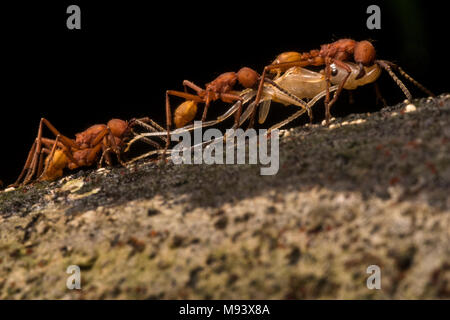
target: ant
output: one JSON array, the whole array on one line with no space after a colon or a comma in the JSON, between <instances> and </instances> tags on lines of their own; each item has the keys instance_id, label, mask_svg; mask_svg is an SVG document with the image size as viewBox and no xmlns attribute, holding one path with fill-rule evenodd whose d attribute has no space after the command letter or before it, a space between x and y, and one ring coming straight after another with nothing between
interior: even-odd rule
<instances>
[{"instance_id":1,"label":"ant","mask_svg":"<svg viewBox=\"0 0 450 320\"><path fill-rule=\"evenodd\" d=\"M125 138L135 125L139 125L149 128L154 128L146 122L154 123L149 118L138 119L134 119L129 122L119 119L112 119L106 124L96 124L81 132L75 135L75 139L71 139L63 135L46 119L42 118L40 122L37 136L30 150L24 166L18 178L12 187L24 186L34 179L37 181L52 181L62 176L65 168L72 170L76 169L80 167L91 166L97 162L99 167L103 164L104 160L108 166L112 164L111 154L115 154L120 164L125 165L121 158L122 149ZM43 137L43 129L45 125L55 136L55 140ZM161 147L156 142L152 143L155 147ZM44 157L45 153L47 156L44 164ZM147 139L146 142L150 143L151 140Z\"/></svg>"},{"instance_id":2,"label":"ant","mask_svg":"<svg viewBox=\"0 0 450 320\"><path fill-rule=\"evenodd\" d=\"M306 53L286 52L279 55L271 65L265 67L261 77L255 101L258 106L262 94L263 86L267 73L277 73L277 77L286 70L292 67L297 67L318 66L325 65L326 97L325 95L326 124L328 125L331 117L330 110L331 106L335 103L345 85L346 82L352 73L352 69L344 62L354 62L359 66L359 70L356 80L362 78L365 73L364 67L369 67L375 64L387 71L404 93L408 101L412 101L412 96L403 84L393 72L392 68L396 69L400 74L413 83L423 91L431 96L435 95L416 81L394 63L384 60L375 60L376 52L374 46L368 40L358 41L350 39L341 39L332 43L322 45L320 50L312 50ZM332 64L345 70L346 74L340 83L338 88L330 102L330 84L333 73L331 66ZM250 120L250 126L253 126L254 120L256 113L256 108Z\"/></svg>"},{"instance_id":3,"label":"ant","mask_svg":"<svg viewBox=\"0 0 450 320\"><path fill-rule=\"evenodd\" d=\"M202 119L203 123L206 118L210 103L217 100L221 100L226 103L238 101L239 106L235 118L235 123L239 122L239 119L242 112L242 99L240 95L233 91L233 89L237 83L241 84L245 88L254 88L260 79L259 73L247 67L243 67L237 72L227 72L220 75L211 82L206 84L205 89L198 86L192 82L187 80L182 81L186 92L170 90L166 90L166 123L167 135L166 150L170 144L170 130L172 126L172 115L169 96L175 96L187 99L188 100L178 106L174 114L173 120L177 128L181 128L193 120L197 111L197 103L205 103ZM187 92L187 86L196 92L196 94L191 94Z\"/></svg>"}]
</instances>

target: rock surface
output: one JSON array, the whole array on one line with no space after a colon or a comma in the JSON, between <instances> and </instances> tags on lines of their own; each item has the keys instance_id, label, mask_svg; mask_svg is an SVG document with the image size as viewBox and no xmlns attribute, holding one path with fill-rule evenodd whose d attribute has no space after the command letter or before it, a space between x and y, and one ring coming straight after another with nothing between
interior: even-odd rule
<instances>
[{"instance_id":1,"label":"rock surface","mask_svg":"<svg viewBox=\"0 0 450 320\"><path fill-rule=\"evenodd\" d=\"M257 165L160 165L142 162L129 167L84 171L52 183L40 183L33 186L0 193L0 299L106 299L168 299L172 298L201 299L315 299L319 298L380 299L450 298L450 94L438 98L414 100L415 110L411 107L404 113L404 104L386 108L377 113L352 115L334 121L329 128L317 125L285 130L280 138L280 170L275 176L260 176ZM77 264L81 269L81 290L68 290L66 268ZM381 290L369 290L366 285L370 264L381 267Z\"/></svg>"}]
</instances>

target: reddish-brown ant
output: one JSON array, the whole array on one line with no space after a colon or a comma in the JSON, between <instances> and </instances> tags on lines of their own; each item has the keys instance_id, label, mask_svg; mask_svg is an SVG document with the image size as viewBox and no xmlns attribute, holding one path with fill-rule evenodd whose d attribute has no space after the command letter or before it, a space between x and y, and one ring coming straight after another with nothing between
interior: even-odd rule
<instances>
[{"instance_id":1,"label":"reddish-brown ant","mask_svg":"<svg viewBox=\"0 0 450 320\"><path fill-rule=\"evenodd\" d=\"M97 162L100 167L105 159L107 166L112 164L111 154L116 154L119 164L125 165L121 158L123 144L128 132L136 125L143 126L149 130L155 131L164 129L148 118L134 119L129 122L118 119L112 119L106 124L100 124L94 125L83 131L77 134L75 139L71 139L63 135L46 119L42 118L39 125L38 134L30 150L23 169L15 183L11 186L22 186L27 184L34 179L46 181L54 180L62 176L65 168L72 170L86 166L91 166ZM56 137L56 139L50 139L43 137L43 129L45 125ZM143 140L157 148L162 148L159 144L149 139ZM44 154L47 154L47 156L44 164Z\"/></svg>"},{"instance_id":2,"label":"reddish-brown ant","mask_svg":"<svg viewBox=\"0 0 450 320\"><path fill-rule=\"evenodd\" d=\"M118 119L112 119L106 124L97 124L77 134L75 140L62 135L48 120L42 118L39 125L38 134L30 150L26 161L21 173L16 181L12 186L19 186L28 184L35 177L36 180L53 180L61 176L64 168L74 169L85 166L90 166L99 161L101 154L101 160L105 159L107 164L111 164L111 153L117 154L118 161L122 163L120 156L120 148L123 142L123 138L129 127L128 122ZM56 136L56 139L49 139L42 136L44 125ZM47 155L44 168L44 154L48 154Z\"/></svg>"},{"instance_id":3,"label":"reddish-brown ant","mask_svg":"<svg viewBox=\"0 0 450 320\"><path fill-rule=\"evenodd\" d=\"M364 67L368 67L376 64L387 71L400 87L405 94L408 100L412 100L411 94L392 71L391 67L399 71L405 78L413 83L429 95L434 96L431 92L417 82L408 75L398 66L391 62L383 60L375 60L376 54L374 46L368 41L357 41L350 39L341 39L330 44L326 44L322 45L320 50L312 50L306 53L288 52L283 53L270 65L265 67L261 77L255 101L257 106L262 94L264 82L268 72L279 74L294 66L300 67L325 65L326 93L325 99L326 119L327 125L331 119L330 108L336 101L352 71L345 62L354 62L359 65L359 73L356 80L364 76ZM332 64L340 68L344 69L347 73L340 84L331 101L330 100L330 82L332 75ZM252 126L255 118L256 110L255 108L251 118L250 126Z\"/></svg>"},{"instance_id":4,"label":"reddish-brown ant","mask_svg":"<svg viewBox=\"0 0 450 320\"><path fill-rule=\"evenodd\" d=\"M192 82L187 80L182 81L185 88L185 92L170 90L166 91L166 114L167 136L166 149L170 144L170 130L172 126L172 121L174 121L177 128L182 127L193 120L197 111L197 103L204 103L205 105L201 121L205 121L209 107L211 102L218 100L228 103L238 101L240 105L235 117L235 122L238 123L242 110L242 99L239 94L233 91L234 87L238 83L247 88L252 88L256 86L260 78L259 74L250 68L245 67L236 72L229 72L221 74L214 80L206 85L204 89L198 86ZM177 96L188 100L180 105L176 110L173 119L170 104L169 96ZM194 90L197 94L191 94L186 92L187 87Z\"/></svg>"}]
</instances>

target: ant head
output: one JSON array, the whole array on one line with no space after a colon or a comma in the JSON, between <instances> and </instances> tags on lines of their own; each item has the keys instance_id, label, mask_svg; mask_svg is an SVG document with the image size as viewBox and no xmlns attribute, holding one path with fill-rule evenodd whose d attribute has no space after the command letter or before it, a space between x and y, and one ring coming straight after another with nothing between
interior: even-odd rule
<instances>
[{"instance_id":1,"label":"ant head","mask_svg":"<svg viewBox=\"0 0 450 320\"><path fill-rule=\"evenodd\" d=\"M368 41L364 40L364 41L357 42L354 49L354 58L356 63L361 64L365 66L369 66L374 64L376 54L374 46Z\"/></svg>"},{"instance_id":2,"label":"ant head","mask_svg":"<svg viewBox=\"0 0 450 320\"><path fill-rule=\"evenodd\" d=\"M259 76L257 72L247 67L244 67L239 70L237 74L238 80L241 85L246 88L250 88L254 87L257 83L259 79Z\"/></svg>"},{"instance_id":3,"label":"ant head","mask_svg":"<svg viewBox=\"0 0 450 320\"><path fill-rule=\"evenodd\" d=\"M128 127L128 123L125 121L118 119L111 119L107 124L113 136L118 137L122 137L123 134L127 131Z\"/></svg>"}]
</instances>

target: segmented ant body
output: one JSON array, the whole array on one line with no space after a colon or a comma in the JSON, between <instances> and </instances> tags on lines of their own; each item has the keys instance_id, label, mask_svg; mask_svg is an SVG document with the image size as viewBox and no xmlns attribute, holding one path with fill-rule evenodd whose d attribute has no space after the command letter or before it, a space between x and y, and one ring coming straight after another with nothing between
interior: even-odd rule
<instances>
[{"instance_id":1,"label":"segmented ant body","mask_svg":"<svg viewBox=\"0 0 450 320\"><path fill-rule=\"evenodd\" d=\"M112 119L106 124L100 124L94 125L83 131L75 135L75 139L71 139L63 135L46 119L42 118L40 122L37 136L30 150L24 166L16 182L11 186L15 187L25 185L34 180L41 181L49 181L54 180L62 176L64 169L74 170L80 167L87 167L96 164L101 167L104 161L110 166L112 162L111 154L115 154L120 164L125 165L121 158L124 142L127 138L129 132L133 132L133 126L140 125L148 130L157 131L163 131L164 129L148 118L134 119L129 122L118 119ZM45 125L55 136L55 140L43 137L43 131ZM157 148L163 148L157 143L145 137L144 142L148 143ZM166 141L162 136L161 140Z\"/></svg>"},{"instance_id":2,"label":"segmented ant body","mask_svg":"<svg viewBox=\"0 0 450 320\"><path fill-rule=\"evenodd\" d=\"M71 139L63 135L46 119L42 118L40 122L37 136L30 150L23 169L15 183L11 186L19 186L28 184L31 180L54 180L62 176L64 167L73 170L80 167L90 166L97 162L101 163L105 159L107 164L111 165L111 153L116 154L119 161L121 164L120 154L123 138L129 127L127 122L119 119L112 119L106 124L97 124L77 134L75 139ZM50 139L43 137L43 131L44 125L55 135L56 139ZM45 162L44 167L44 155L47 155Z\"/></svg>"},{"instance_id":3,"label":"segmented ant body","mask_svg":"<svg viewBox=\"0 0 450 320\"><path fill-rule=\"evenodd\" d=\"M294 105L303 108L294 115L293 119L288 121L284 121L276 126L277 128L288 123L306 112L310 112L310 108L321 98L325 95L326 89L325 77L323 73L316 72L300 67L292 67L274 80L266 79L260 100L261 105L259 108L259 123L263 123L267 116L272 101L287 105ZM241 99L229 108L227 112L216 119L202 123L203 128L215 125L225 120L238 111L240 107L248 103L250 104L242 114L238 123L235 122L233 129L242 126L245 121L249 118L256 108L255 101L250 101L256 96L257 92L256 88L243 90L239 95ZM345 86L346 89L351 90L363 85L376 81L380 74L381 70L377 65L367 68L364 76L360 79L356 79L358 68L353 64L348 64L352 70L352 74ZM128 144L127 151L132 144L139 140L149 137L161 136L166 133L153 131L136 135ZM343 69L337 68L336 75L332 77L332 83L340 83L344 74ZM170 134L177 134L195 129L193 125L188 125L170 132ZM141 157L144 157L155 154L157 151L152 151ZM331 92L336 90L337 86L329 88ZM307 103L301 99L312 99ZM190 103L188 101L183 104Z\"/></svg>"},{"instance_id":4,"label":"segmented ant body","mask_svg":"<svg viewBox=\"0 0 450 320\"><path fill-rule=\"evenodd\" d=\"M341 39L330 44L326 44L322 45L320 50L312 50L306 53L288 52L280 54L271 65L265 67L260 79L258 90L255 101L258 106L266 78L268 73L275 73L277 79L285 71L292 67L325 66L324 75L325 73L326 94L325 99L326 119L327 125L331 117L330 108L336 101L353 71L346 62L352 62L357 64L359 69L355 80L362 78L365 72L365 67L376 65L387 71L404 93L408 100L411 101L412 97L409 91L393 72L392 68L396 69L399 73L429 95L434 96L431 92L412 78L398 66L391 62L383 60L376 60L376 51L372 44L368 41L357 41L350 39ZM331 66L332 64L339 68L343 69L345 72L337 90L334 95L331 101L329 90L333 73ZM251 118L250 125L253 125L255 115L255 111Z\"/></svg>"},{"instance_id":5,"label":"segmented ant body","mask_svg":"<svg viewBox=\"0 0 450 320\"><path fill-rule=\"evenodd\" d=\"M202 117L202 121L206 120L208 110L211 102L218 100L228 103L236 101L241 105L242 99L233 89L237 83L241 84L244 88L250 88L255 86L259 79L259 75L252 69L245 67L236 72L229 72L221 74L214 80L206 85L204 89L189 81L184 79L183 84L185 91L189 87L197 93L195 94L171 90L166 91L166 110L167 140L166 149L170 143L170 132L173 121L178 129L193 121L197 111L197 103L204 103L205 105ZM169 96L175 96L187 99L188 100L177 107L172 121L172 116ZM239 122L239 117L242 109L240 107L235 119Z\"/></svg>"}]
</instances>

